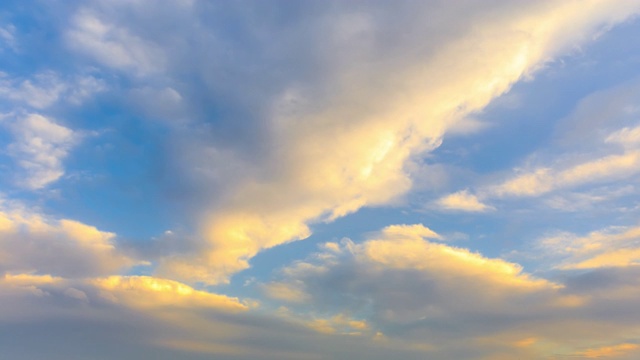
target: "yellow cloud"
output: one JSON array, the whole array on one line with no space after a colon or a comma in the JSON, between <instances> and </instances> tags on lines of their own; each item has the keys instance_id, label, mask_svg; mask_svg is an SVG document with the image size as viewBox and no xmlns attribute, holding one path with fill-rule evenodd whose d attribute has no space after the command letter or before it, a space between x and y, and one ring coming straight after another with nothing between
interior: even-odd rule
<instances>
[{"instance_id":1,"label":"yellow cloud","mask_svg":"<svg viewBox=\"0 0 640 360\"><path fill-rule=\"evenodd\" d=\"M115 249L111 242L115 235L114 233L100 231L96 228L76 221L64 219L59 221L60 229L70 237L80 243L89 246L95 246L104 249Z\"/></svg>"},{"instance_id":2,"label":"yellow cloud","mask_svg":"<svg viewBox=\"0 0 640 360\"><path fill-rule=\"evenodd\" d=\"M497 12L486 18L480 16L469 25L472 30L438 48L435 53L411 59L376 59L374 68L349 69L342 74L338 68L331 78L334 94L326 99L324 107L303 108L293 113L276 110L293 96L304 97L304 92L286 89L274 104L274 111L268 121L270 136L278 144L255 175L237 182L220 204L202 218L202 234L207 243L190 254L162 259L159 273L194 282L220 283L228 281L230 275L249 267L248 260L264 249L309 237L308 223L333 220L367 206L387 204L398 199L411 188L410 164L414 156L439 146L445 133L472 112L482 109L493 99L507 91L513 83L530 74L550 58L584 40L584 35L604 25L620 21L628 17L631 9L625 6L613 6L607 1L566 1L552 4L532 2L524 9ZM476 198L459 195L447 201L469 209L485 209ZM375 78L367 71L375 71Z\"/></svg>"},{"instance_id":3,"label":"yellow cloud","mask_svg":"<svg viewBox=\"0 0 640 360\"><path fill-rule=\"evenodd\" d=\"M8 232L12 231L14 226L13 222L5 213L1 212L0 213L0 232Z\"/></svg>"},{"instance_id":4,"label":"yellow cloud","mask_svg":"<svg viewBox=\"0 0 640 360\"><path fill-rule=\"evenodd\" d=\"M564 269L584 269L606 267L628 266L640 264L640 227L620 227L598 231L594 231L583 237L568 233L561 234L540 240L540 246L555 255L565 257L557 267Z\"/></svg>"},{"instance_id":5,"label":"yellow cloud","mask_svg":"<svg viewBox=\"0 0 640 360\"><path fill-rule=\"evenodd\" d=\"M381 234L386 238L396 238L394 237L408 238L421 239L426 238L437 239L441 239L441 236L436 233L432 230L425 226L421 224L415 224L411 225L391 225L386 227L381 230Z\"/></svg>"},{"instance_id":6,"label":"yellow cloud","mask_svg":"<svg viewBox=\"0 0 640 360\"><path fill-rule=\"evenodd\" d=\"M52 275L45 275L23 274L25 273L17 274L13 274L7 273L2 280L2 282L12 285L25 286L37 285L52 284L58 283L64 280L63 278L51 276Z\"/></svg>"},{"instance_id":7,"label":"yellow cloud","mask_svg":"<svg viewBox=\"0 0 640 360\"><path fill-rule=\"evenodd\" d=\"M35 212L31 212L27 209L13 209L0 213L0 257L6 270L13 272L22 272L49 273L53 275L82 277L108 274L135 264L134 260L117 249L115 245L115 233L102 231L94 227L72 220L64 219L60 220L52 219Z\"/></svg>"},{"instance_id":8,"label":"yellow cloud","mask_svg":"<svg viewBox=\"0 0 640 360\"><path fill-rule=\"evenodd\" d=\"M614 358L619 356L626 355L631 352L640 348L638 344L627 343L617 344L619 345L608 346L597 348L589 349L579 353L578 355L583 356L587 358Z\"/></svg>"},{"instance_id":9,"label":"yellow cloud","mask_svg":"<svg viewBox=\"0 0 640 360\"><path fill-rule=\"evenodd\" d=\"M229 297L198 290L184 284L175 281L145 276L110 276L110 277L92 280L91 284L113 296L120 302L130 306L144 308L167 307L206 307L217 308L232 311L246 311L249 307L241 302L236 298Z\"/></svg>"},{"instance_id":10,"label":"yellow cloud","mask_svg":"<svg viewBox=\"0 0 640 360\"><path fill-rule=\"evenodd\" d=\"M568 266L565 268L585 269L602 267L623 266L635 265L640 264L640 248L634 248L630 249L624 248L611 251L607 251L603 253L594 256L586 260Z\"/></svg>"},{"instance_id":11,"label":"yellow cloud","mask_svg":"<svg viewBox=\"0 0 640 360\"><path fill-rule=\"evenodd\" d=\"M387 268L423 270L436 273L440 273L444 276L467 277L476 277L485 281L516 288L529 289L540 289L556 287L555 285L545 280L532 278L528 275L523 273L521 266L498 259L490 259L466 249L449 246L442 244L429 242L424 240L407 238L408 239L383 239L369 240L363 244L359 256L368 262L381 265Z\"/></svg>"}]
</instances>

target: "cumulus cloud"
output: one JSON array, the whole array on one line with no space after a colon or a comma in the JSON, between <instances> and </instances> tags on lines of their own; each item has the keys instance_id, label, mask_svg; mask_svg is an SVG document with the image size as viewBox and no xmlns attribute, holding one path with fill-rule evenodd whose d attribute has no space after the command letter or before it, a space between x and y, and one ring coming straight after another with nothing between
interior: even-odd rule
<instances>
[{"instance_id":1,"label":"cumulus cloud","mask_svg":"<svg viewBox=\"0 0 640 360\"><path fill-rule=\"evenodd\" d=\"M318 359L328 356L335 358L364 357L381 360L397 353L408 359L419 359L422 354L414 349L395 348L383 343L377 343L355 332L367 330L367 322L343 316L334 316L328 319L299 316L285 311L269 314L254 309L256 303L194 289L187 285L164 279L142 276L117 276L80 280L73 280L57 277L16 273L0 276L0 298L4 306L0 309L0 333L3 339L11 338L12 342L3 344L3 354L18 355L22 358L39 358L64 359L82 354L97 359L121 358L128 359L152 355L158 359L201 359L213 357L217 359ZM29 336L14 337L16 329L30 328ZM59 346L74 341L78 342L77 346ZM344 337L344 331L349 331L351 336ZM25 346L36 341L38 346Z\"/></svg>"},{"instance_id":2,"label":"cumulus cloud","mask_svg":"<svg viewBox=\"0 0 640 360\"><path fill-rule=\"evenodd\" d=\"M472 212L482 212L494 209L491 207L481 202L476 195L472 194L467 190L463 190L443 197L436 201L436 205L445 210L456 210Z\"/></svg>"},{"instance_id":3,"label":"cumulus cloud","mask_svg":"<svg viewBox=\"0 0 640 360\"><path fill-rule=\"evenodd\" d=\"M367 321L367 330L378 341L404 341L404 348L421 345L425 355L432 359L463 358L543 358L547 356L592 356L608 352L632 358L634 347L624 345L627 334L638 330L637 326L623 317L638 292L634 287L637 267L619 267L619 272L606 275L598 273L565 274L564 283L537 278L525 273L519 265L499 259L488 258L468 250L430 241L407 231L404 236L387 228L360 243L344 240L337 248L334 242L304 260L297 261L282 270L275 281L280 286L284 284L305 294L304 298L288 303L298 311L318 311L330 319L332 313L364 316ZM395 225L395 229L411 230L411 226ZM630 229L619 236L630 238ZM602 330L616 328L610 334ZM592 344L609 344L597 348ZM601 282L609 284L605 290Z\"/></svg>"},{"instance_id":4,"label":"cumulus cloud","mask_svg":"<svg viewBox=\"0 0 640 360\"><path fill-rule=\"evenodd\" d=\"M469 306L463 292L479 290L474 300L477 307L490 306L490 299L510 298L515 301L520 295L540 291L553 291L558 285L524 274L520 266L498 259L490 259L468 250L426 240L440 237L432 231L421 225L394 225L381 230L377 235L360 244L356 244L349 240L344 240L339 247L326 246L326 251L312 257L310 261L298 262L282 271L289 289L305 294L305 298L322 303L330 299L323 296L336 297L330 301L336 304L345 302L351 306L355 305L348 300L350 291L366 291L375 300L376 315L389 322L413 322L432 312L436 314L442 307L454 309ZM393 281L394 278L403 279L403 284ZM395 290L387 292L386 286L391 286ZM487 304L481 303L485 295ZM333 288L323 289L322 284ZM277 282L278 287L282 287L283 282ZM321 279L332 281L324 284ZM414 293L420 289L426 293ZM451 302L439 303L447 299ZM273 297L280 298L276 292Z\"/></svg>"},{"instance_id":5,"label":"cumulus cloud","mask_svg":"<svg viewBox=\"0 0 640 360\"><path fill-rule=\"evenodd\" d=\"M31 273L76 278L113 274L138 263L115 247L115 234L98 230L97 228L72 220L53 220L39 214L19 209L0 209L0 271L5 272Z\"/></svg>"}]
</instances>

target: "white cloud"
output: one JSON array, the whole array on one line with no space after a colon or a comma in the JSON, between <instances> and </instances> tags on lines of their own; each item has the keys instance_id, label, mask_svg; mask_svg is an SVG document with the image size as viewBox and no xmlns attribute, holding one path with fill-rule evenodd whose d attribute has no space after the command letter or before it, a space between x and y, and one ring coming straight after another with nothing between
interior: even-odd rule
<instances>
[{"instance_id":1,"label":"white cloud","mask_svg":"<svg viewBox=\"0 0 640 360\"><path fill-rule=\"evenodd\" d=\"M84 100L94 94L104 90L106 86L103 81L90 75L79 75L74 77L64 78L57 73L52 71L45 71L33 75L27 78L12 78L5 74L0 77L0 98L5 98L11 100L14 108L18 108L18 104L23 104L35 109L41 110L48 108L57 103L65 101L75 105L79 104Z\"/></svg>"},{"instance_id":2,"label":"white cloud","mask_svg":"<svg viewBox=\"0 0 640 360\"><path fill-rule=\"evenodd\" d=\"M106 22L87 9L77 12L73 20L73 27L67 32L67 41L70 47L82 53L86 53L100 63L117 69L134 71L144 75L162 70L164 55L162 51L137 36L133 35L125 28Z\"/></svg>"},{"instance_id":3,"label":"white cloud","mask_svg":"<svg viewBox=\"0 0 640 360\"><path fill-rule=\"evenodd\" d=\"M25 174L21 178L16 179L21 187L35 190L43 188L57 180L64 175L63 161L67 156L72 147L77 144L81 136L77 132L58 124L53 120L38 114L26 114L9 125L14 136L14 142L8 145L7 150Z\"/></svg>"},{"instance_id":4,"label":"white cloud","mask_svg":"<svg viewBox=\"0 0 640 360\"><path fill-rule=\"evenodd\" d=\"M14 79L7 79L5 75L0 84L0 95L7 98L14 100L22 101L32 107L39 109L45 108L57 101L60 95L65 89L65 84L62 83L56 74L48 72L35 75L33 79L28 79L18 82Z\"/></svg>"}]
</instances>

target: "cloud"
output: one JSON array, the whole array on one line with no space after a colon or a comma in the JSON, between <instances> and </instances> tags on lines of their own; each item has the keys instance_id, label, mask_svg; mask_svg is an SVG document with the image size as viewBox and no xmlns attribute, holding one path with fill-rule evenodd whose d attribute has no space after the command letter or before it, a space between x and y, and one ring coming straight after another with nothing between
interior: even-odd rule
<instances>
[{"instance_id":1,"label":"cloud","mask_svg":"<svg viewBox=\"0 0 640 360\"><path fill-rule=\"evenodd\" d=\"M609 155L573 165L567 168L554 169L544 168L535 170L519 175L496 186L492 191L499 196L538 196L559 189L576 186L587 183L595 183L627 178L640 172L640 151L630 151L622 154Z\"/></svg>"},{"instance_id":2,"label":"cloud","mask_svg":"<svg viewBox=\"0 0 640 360\"><path fill-rule=\"evenodd\" d=\"M518 317L522 307L536 313L542 308L564 307L568 304L558 292L561 286L542 279L537 279L523 272L519 265L496 259L491 259L465 249L428 241L435 233L420 225L395 225L386 228L359 244L344 239L337 250L334 245L325 246L325 251L311 255L308 259L295 262L281 271L275 283L299 294L296 300L288 303L299 312L317 312L330 319L332 313L342 316L361 316L368 322L367 333L373 335L379 332L392 343L399 340L407 341L406 347L422 345L428 347L432 358L446 358L448 340L477 337L478 333L496 331L493 325L482 326L471 324L470 319L481 318L490 323L493 316L505 318ZM279 300L287 300L274 294L266 293ZM449 324L439 331L439 324ZM420 236L416 229L422 229ZM432 339L425 343L424 338ZM466 319L463 327L462 318Z\"/></svg>"},{"instance_id":3,"label":"cloud","mask_svg":"<svg viewBox=\"0 0 640 360\"><path fill-rule=\"evenodd\" d=\"M538 241L538 246L545 251L547 257L560 259L558 267L562 269L590 269L604 267L624 267L640 264L640 227L612 227L607 229L592 232L584 236L580 236L571 233L565 232L544 238Z\"/></svg>"},{"instance_id":4,"label":"cloud","mask_svg":"<svg viewBox=\"0 0 640 360\"><path fill-rule=\"evenodd\" d=\"M293 5L289 2L217 3L200 1L98 0L68 5L55 26L63 26L63 45L55 51L69 57L69 68L91 67L93 76L63 76L54 71L0 79L0 96L14 108L8 126L15 138L7 150L24 172L26 189L42 189L64 177L64 162L83 134L60 121L70 108L103 88L105 78L115 90L105 102L69 115L78 116L94 111L130 144L141 139L159 164L152 177L172 196L171 215L188 219L153 244L140 245L135 256L120 247L121 236L75 220L46 216L34 210L0 208L0 347L8 358L178 359L321 359L325 358L410 359L531 359L558 356L634 356L637 326L638 273L637 228L610 228L582 236L569 233L540 245L555 269L551 275L542 268L535 275L522 265L473 250L488 245L469 243L469 249L442 242L465 234L445 227L441 234L423 225L391 225L357 242L347 239L322 244L321 250L280 270L270 282L254 278L244 287L224 286L229 295L214 293L212 285L226 283L262 251L310 236L312 228L369 207L401 204L410 190L444 181L436 166L424 166L430 153L451 137L482 129L474 116L521 79L530 79L538 69L640 10L640 2L584 1L434 2L336 2ZM434 201L441 209L480 212L493 210L490 201L550 194L556 207L569 208L566 201L605 202L605 198L636 193L609 183L636 177L640 159L637 143L637 108L614 109L633 98L634 84L621 91L593 95L565 121L572 124L548 153L534 154L527 164L488 186L454 192ZM561 190L595 184L612 185L583 194L557 194ZM253 284L267 296L264 303L235 296L234 292L251 293ZM131 163L115 170L127 182ZM35 199L62 212L68 205ZM611 118L592 111L599 106L613 111ZM573 146L574 152L557 157L559 148ZM153 208L156 199L151 195L139 203ZM113 209L94 209L103 216Z\"/></svg>"},{"instance_id":5,"label":"cloud","mask_svg":"<svg viewBox=\"0 0 640 360\"><path fill-rule=\"evenodd\" d=\"M64 78L59 73L51 71L45 71L34 74L27 78L10 77L6 74L0 75L0 98L4 98L10 100L13 108L19 108L17 104L24 105L39 110L47 109L60 102L66 102L75 105L79 104L86 99L95 94L102 91L106 88L104 81L93 76L85 74L81 74Z\"/></svg>"},{"instance_id":6,"label":"cloud","mask_svg":"<svg viewBox=\"0 0 640 360\"><path fill-rule=\"evenodd\" d=\"M360 243L343 240L337 249L334 242L319 252L282 269L274 281L280 286L284 284L304 294L303 298L289 304L291 311L323 314L328 320L332 313L347 317L357 315L367 321L367 332L374 335L377 341L404 342L403 347L423 345L424 356L435 359L464 358L475 359L542 358L550 356L585 356L607 351L621 355L632 347L611 345L596 349L592 344L624 344L629 334L638 330L635 320L625 319L637 296L637 266L620 265L615 273L605 269L579 273L564 273L562 282L533 277L523 271L521 266L496 258L488 258L465 249L432 242L408 232L403 237L400 232L383 230ZM633 229L619 232L619 238L631 238ZM411 229L411 226L395 225L396 229Z\"/></svg>"},{"instance_id":7,"label":"cloud","mask_svg":"<svg viewBox=\"0 0 640 360\"><path fill-rule=\"evenodd\" d=\"M640 126L632 128L626 127L609 135L605 140L605 142L619 143L624 145L626 147L636 147L640 146Z\"/></svg>"},{"instance_id":8,"label":"cloud","mask_svg":"<svg viewBox=\"0 0 640 360\"><path fill-rule=\"evenodd\" d=\"M117 302L123 302L132 307L152 308L173 307L195 308L212 307L232 312L248 310L248 306L242 303L238 299L194 289L184 284L174 281L146 276L111 276L107 278L100 278L91 280L92 284Z\"/></svg>"},{"instance_id":9,"label":"cloud","mask_svg":"<svg viewBox=\"0 0 640 360\"><path fill-rule=\"evenodd\" d=\"M22 187L34 190L40 189L57 180L64 175L63 161L71 149L80 139L80 134L68 128L58 124L50 118L37 114L28 114L18 118L15 122L9 124L10 129L14 136L14 142L8 145L8 151L25 173L19 184Z\"/></svg>"},{"instance_id":10,"label":"cloud","mask_svg":"<svg viewBox=\"0 0 640 360\"><path fill-rule=\"evenodd\" d=\"M613 184L615 185L597 187L592 190L569 192L565 192L554 195L544 200L544 205L553 209L571 212L605 210L608 212L625 212L631 209L620 204L619 200L632 197L637 191L634 186L621 184ZM617 205L611 206L612 202Z\"/></svg>"},{"instance_id":11,"label":"cloud","mask_svg":"<svg viewBox=\"0 0 640 360\"><path fill-rule=\"evenodd\" d=\"M128 70L133 70L142 74L159 71L163 68L164 53L160 50L124 29L112 24L105 22L88 10L80 10L73 19L73 27L67 32L67 41L70 47L93 57L97 62L117 69Z\"/></svg>"},{"instance_id":12,"label":"cloud","mask_svg":"<svg viewBox=\"0 0 640 360\"><path fill-rule=\"evenodd\" d=\"M481 202L476 195L470 194L468 190L463 190L443 197L436 201L436 205L445 210L455 210L471 212L482 212L494 209L493 208Z\"/></svg>"},{"instance_id":13,"label":"cloud","mask_svg":"<svg viewBox=\"0 0 640 360\"><path fill-rule=\"evenodd\" d=\"M0 209L0 271L14 273L30 273L77 278L112 274L138 263L115 247L115 234L101 231L94 227L72 220L51 220L40 214L18 209Z\"/></svg>"},{"instance_id":14,"label":"cloud","mask_svg":"<svg viewBox=\"0 0 640 360\"><path fill-rule=\"evenodd\" d=\"M251 302L197 290L183 284L169 280L142 276L123 276L77 280L72 280L42 275L18 274L5 274L0 280L0 298L4 306L0 309L0 333L3 339L11 339L10 343L3 343L3 354L29 359L45 356L55 360L84 355L97 359L121 358L130 359L151 355L158 359L201 359L213 357L217 359L318 359L328 356L335 358L365 357L375 359L389 358L392 354L400 354L407 359L419 359L420 355L414 349L392 348L384 344L377 344L355 333L367 329L367 322L343 316L334 316L328 319L303 317L283 312L271 314L252 309L255 305ZM66 345L74 339L79 343L72 347ZM28 335L14 336L29 328ZM35 341L39 346L25 346ZM345 337L344 331L351 334Z\"/></svg>"}]
</instances>

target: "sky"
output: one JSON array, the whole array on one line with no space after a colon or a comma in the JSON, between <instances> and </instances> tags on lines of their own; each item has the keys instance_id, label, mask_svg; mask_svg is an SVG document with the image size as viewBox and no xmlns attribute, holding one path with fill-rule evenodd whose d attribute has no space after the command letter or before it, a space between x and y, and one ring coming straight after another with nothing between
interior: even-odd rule
<instances>
[{"instance_id":1,"label":"sky","mask_svg":"<svg viewBox=\"0 0 640 360\"><path fill-rule=\"evenodd\" d=\"M4 0L0 8L0 360L266 359L640 359L640 50L640 0L397 0L318 1L90 0Z\"/></svg>"}]
</instances>

